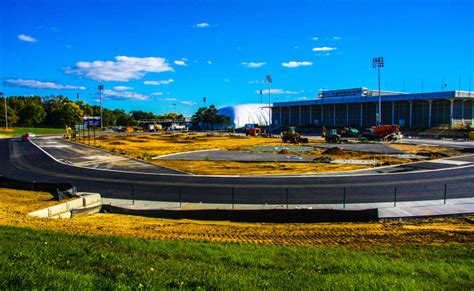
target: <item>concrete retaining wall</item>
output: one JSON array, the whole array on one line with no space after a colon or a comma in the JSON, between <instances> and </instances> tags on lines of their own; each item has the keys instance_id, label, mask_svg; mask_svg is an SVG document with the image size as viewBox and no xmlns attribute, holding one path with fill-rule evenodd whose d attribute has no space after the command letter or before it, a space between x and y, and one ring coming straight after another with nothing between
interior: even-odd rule
<instances>
[{"instance_id":1,"label":"concrete retaining wall","mask_svg":"<svg viewBox=\"0 0 474 291\"><path fill-rule=\"evenodd\" d=\"M39 210L29 213L30 216L46 218L68 218L72 217L72 210L98 207L102 205L101 195L97 193L79 193L79 196L83 196L76 199L60 204L43 209Z\"/></svg>"}]
</instances>

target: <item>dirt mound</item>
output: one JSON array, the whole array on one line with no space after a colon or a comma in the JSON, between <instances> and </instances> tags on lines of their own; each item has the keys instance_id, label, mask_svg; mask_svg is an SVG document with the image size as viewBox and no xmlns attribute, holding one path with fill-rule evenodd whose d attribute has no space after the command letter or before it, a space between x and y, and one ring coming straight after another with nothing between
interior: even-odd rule
<instances>
[{"instance_id":1,"label":"dirt mound","mask_svg":"<svg viewBox=\"0 0 474 291\"><path fill-rule=\"evenodd\" d=\"M441 152L422 151L421 151L417 152L416 151L416 155L423 156L427 157L431 159L435 159L449 157L449 155L445 153Z\"/></svg>"},{"instance_id":2,"label":"dirt mound","mask_svg":"<svg viewBox=\"0 0 474 291\"><path fill-rule=\"evenodd\" d=\"M115 141L114 142L110 142L109 145L126 145L126 143L125 142Z\"/></svg>"},{"instance_id":3,"label":"dirt mound","mask_svg":"<svg viewBox=\"0 0 474 291\"><path fill-rule=\"evenodd\" d=\"M291 152L287 149L283 149L279 151L278 154L288 154Z\"/></svg>"},{"instance_id":4,"label":"dirt mound","mask_svg":"<svg viewBox=\"0 0 474 291\"><path fill-rule=\"evenodd\" d=\"M337 147L333 147L331 148L330 148L324 151L322 154L329 155L341 155L345 154L345 151Z\"/></svg>"}]
</instances>

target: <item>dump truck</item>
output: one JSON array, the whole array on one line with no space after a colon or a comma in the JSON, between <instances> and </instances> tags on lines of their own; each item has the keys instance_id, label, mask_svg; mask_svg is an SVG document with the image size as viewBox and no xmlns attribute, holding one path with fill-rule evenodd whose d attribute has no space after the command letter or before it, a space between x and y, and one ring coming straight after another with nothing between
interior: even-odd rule
<instances>
[{"instance_id":1,"label":"dump truck","mask_svg":"<svg viewBox=\"0 0 474 291\"><path fill-rule=\"evenodd\" d=\"M295 127L288 127L288 130L283 132L282 131L281 137L283 142L285 143L289 141L290 142L295 144L302 143L307 143L309 142L307 138L302 138L300 134L297 132L296 131Z\"/></svg>"},{"instance_id":2,"label":"dump truck","mask_svg":"<svg viewBox=\"0 0 474 291\"><path fill-rule=\"evenodd\" d=\"M399 125L394 124L392 125L382 125L374 126L367 130L362 133L362 136L368 139L368 140L383 141L393 141L401 139L403 137L401 133Z\"/></svg>"}]
</instances>

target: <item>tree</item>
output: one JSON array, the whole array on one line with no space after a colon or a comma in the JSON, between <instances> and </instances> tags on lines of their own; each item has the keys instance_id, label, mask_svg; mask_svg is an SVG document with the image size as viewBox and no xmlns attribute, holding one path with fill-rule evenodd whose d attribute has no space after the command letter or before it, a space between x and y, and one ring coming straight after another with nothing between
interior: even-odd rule
<instances>
[{"instance_id":1,"label":"tree","mask_svg":"<svg viewBox=\"0 0 474 291\"><path fill-rule=\"evenodd\" d=\"M149 119L154 119L156 118L154 114L150 112L138 111L130 111L131 115L134 119L138 121L138 120Z\"/></svg>"},{"instance_id":2,"label":"tree","mask_svg":"<svg viewBox=\"0 0 474 291\"><path fill-rule=\"evenodd\" d=\"M160 119L183 119L183 115L182 114L178 114L173 112L174 113L167 113L162 115L158 115L157 118Z\"/></svg>"},{"instance_id":3,"label":"tree","mask_svg":"<svg viewBox=\"0 0 474 291\"><path fill-rule=\"evenodd\" d=\"M199 108L197 112L192 116L192 123L197 127L208 129L214 129L214 126L218 124L221 125L227 124L230 122L230 118L228 116L217 114L217 110L214 105L210 105L210 108L204 107Z\"/></svg>"},{"instance_id":4,"label":"tree","mask_svg":"<svg viewBox=\"0 0 474 291\"><path fill-rule=\"evenodd\" d=\"M20 124L23 126L30 127L34 127L40 125L43 121L45 119L46 113L41 103L33 102L26 102L25 106L20 110L19 115Z\"/></svg>"}]
</instances>

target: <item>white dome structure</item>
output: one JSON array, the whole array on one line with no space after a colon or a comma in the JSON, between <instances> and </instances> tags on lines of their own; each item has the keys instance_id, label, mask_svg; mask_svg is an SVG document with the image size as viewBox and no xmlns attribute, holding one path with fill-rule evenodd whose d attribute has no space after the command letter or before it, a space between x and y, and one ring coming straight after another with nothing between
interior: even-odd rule
<instances>
[{"instance_id":1,"label":"white dome structure","mask_svg":"<svg viewBox=\"0 0 474 291\"><path fill-rule=\"evenodd\" d=\"M257 124L260 126L269 126L269 111L268 104L239 104L218 109L218 114L229 116L231 122L231 126L235 128L239 128L244 127L245 124Z\"/></svg>"}]
</instances>

